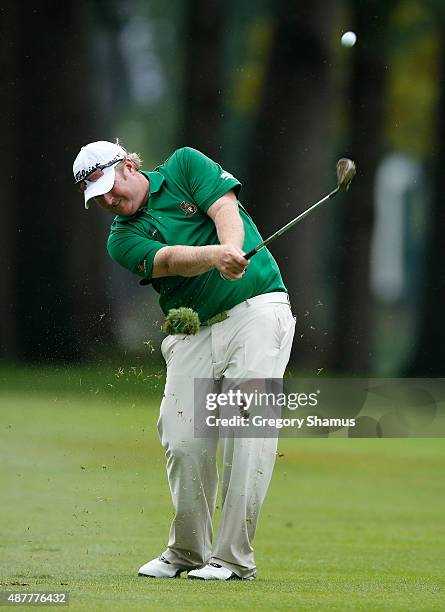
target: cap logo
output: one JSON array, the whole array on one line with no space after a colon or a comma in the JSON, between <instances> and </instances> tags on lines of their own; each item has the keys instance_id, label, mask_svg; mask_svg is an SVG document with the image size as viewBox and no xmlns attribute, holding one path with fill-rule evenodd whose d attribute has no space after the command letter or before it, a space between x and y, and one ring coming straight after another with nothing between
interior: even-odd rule
<instances>
[{"instance_id":1,"label":"cap logo","mask_svg":"<svg viewBox=\"0 0 445 612\"><path fill-rule=\"evenodd\" d=\"M186 216L190 216L196 213L198 209L196 205L194 204L183 201L180 205L180 207Z\"/></svg>"},{"instance_id":2,"label":"cap logo","mask_svg":"<svg viewBox=\"0 0 445 612\"><path fill-rule=\"evenodd\" d=\"M76 173L74 178L76 184L86 179L90 175L98 168L102 169L108 167L121 160L124 159L121 154L117 154L114 158L105 164L100 162L98 162L94 165L83 168Z\"/></svg>"}]
</instances>

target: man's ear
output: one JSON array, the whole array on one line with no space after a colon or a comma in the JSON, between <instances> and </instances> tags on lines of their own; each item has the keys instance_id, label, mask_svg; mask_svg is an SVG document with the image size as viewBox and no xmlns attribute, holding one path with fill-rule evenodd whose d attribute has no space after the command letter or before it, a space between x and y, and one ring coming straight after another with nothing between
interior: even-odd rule
<instances>
[{"instance_id":1,"label":"man's ear","mask_svg":"<svg viewBox=\"0 0 445 612\"><path fill-rule=\"evenodd\" d=\"M136 170L134 165L132 161L130 160L125 160L124 164L122 168L123 172L126 173L130 174L130 175L135 173Z\"/></svg>"}]
</instances>

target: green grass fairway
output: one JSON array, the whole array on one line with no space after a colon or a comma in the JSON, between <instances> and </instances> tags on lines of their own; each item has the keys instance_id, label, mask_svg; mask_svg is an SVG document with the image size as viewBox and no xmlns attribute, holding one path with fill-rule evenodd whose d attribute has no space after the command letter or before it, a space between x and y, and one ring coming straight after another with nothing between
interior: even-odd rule
<instances>
[{"instance_id":1,"label":"green grass fairway","mask_svg":"<svg viewBox=\"0 0 445 612\"><path fill-rule=\"evenodd\" d=\"M445 610L445 439L285 439L281 444L274 477L262 514L256 544L258 579L251 582L210 583L198 581L143 579L136 575L139 566L164 550L172 513L164 466L164 456L155 429L162 382L156 374L147 377L138 370L0 370L1 433L0 590L34 591L65 590L70 591L70 610L189 610L204 611L235 610L424 611Z\"/></svg>"}]
</instances>

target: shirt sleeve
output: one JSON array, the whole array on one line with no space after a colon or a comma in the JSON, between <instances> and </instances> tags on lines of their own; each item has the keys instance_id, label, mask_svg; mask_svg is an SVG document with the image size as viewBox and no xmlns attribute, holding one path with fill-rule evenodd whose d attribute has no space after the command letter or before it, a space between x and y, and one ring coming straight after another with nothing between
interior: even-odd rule
<instances>
[{"instance_id":1,"label":"shirt sleeve","mask_svg":"<svg viewBox=\"0 0 445 612\"><path fill-rule=\"evenodd\" d=\"M199 151L188 146L178 150L178 161L192 198L198 207L205 212L220 197L233 188L237 196L241 188L241 183L233 175L226 171L217 163Z\"/></svg>"},{"instance_id":2,"label":"shirt sleeve","mask_svg":"<svg viewBox=\"0 0 445 612\"><path fill-rule=\"evenodd\" d=\"M153 265L154 259L157 252L167 245L162 243L137 234L126 228L111 230L107 244L107 250L112 259L133 273L147 280L152 279Z\"/></svg>"}]
</instances>

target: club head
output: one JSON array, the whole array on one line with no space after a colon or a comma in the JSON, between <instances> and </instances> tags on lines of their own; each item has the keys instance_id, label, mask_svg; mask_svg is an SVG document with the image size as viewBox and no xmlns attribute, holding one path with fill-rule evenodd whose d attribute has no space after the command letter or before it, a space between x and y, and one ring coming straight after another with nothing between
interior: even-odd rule
<instances>
[{"instance_id":1,"label":"club head","mask_svg":"<svg viewBox=\"0 0 445 612\"><path fill-rule=\"evenodd\" d=\"M346 158L342 158L338 160L336 168L337 172L337 187L341 190L346 190L349 188L350 184L356 173L356 166L354 162L350 159Z\"/></svg>"}]
</instances>

